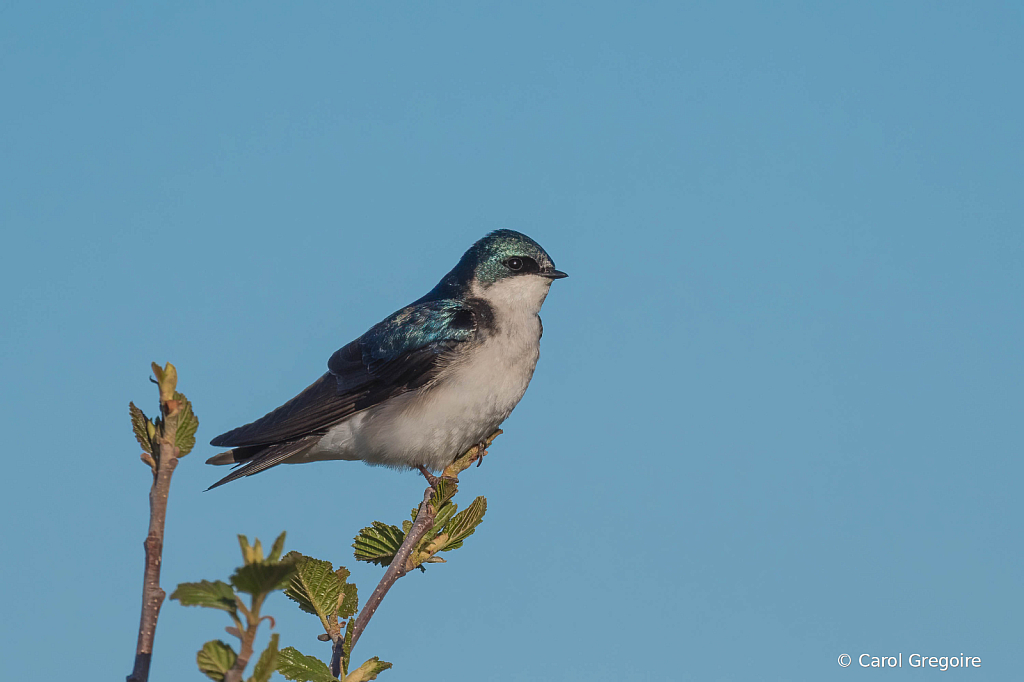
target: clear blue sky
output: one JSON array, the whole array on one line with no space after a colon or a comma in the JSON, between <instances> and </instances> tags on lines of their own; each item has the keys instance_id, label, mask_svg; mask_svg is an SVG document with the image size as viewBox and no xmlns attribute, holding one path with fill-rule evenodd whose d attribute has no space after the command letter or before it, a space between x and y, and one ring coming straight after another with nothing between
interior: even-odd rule
<instances>
[{"instance_id":1,"label":"clear blue sky","mask_svg":"<svg viewBox=\"0 0 1024 682\"><path fill-rule=\"evenodd\" d=\"M201 419L201 443L174 475L162 582L225 578L238 561L235 533L270 539L287 529L289 548L347 564L365 597L382 571L351 559L351 536L374 519L398 523L422 494L419 476L344 462L285 467L203 494L222 471L204 465L209 439L278 405L320 374L331 352L434 285L473 241L494 228L516 228L536 238L571 277L556 283L543 312L545 332L536 378L483 466L464 475L463 496L485 494L491 503L484 525L448 563L401 580L356 649L396 663L381 680L873 680L872 671L836 664L840 653L978 655L984 666L959 679L1006 680L1019 677L1024 602L1021 485L1024 306L1024 11L1019 3L482 3L395 3L218 3L5 3L0 10L0 287L0 351L5 468L0 486L3 668L8 680L59 674L83 681L120 679L130 671L138 618L149 478L127 424L128 400L154 411L149 361L173 361ZM160 619L152 680L199 680L193 653L206 640L223 636L224 616L169 603ZM279 596L269 603L284 644L326 656L316 621Z\"/></svg>"}]
</instances>

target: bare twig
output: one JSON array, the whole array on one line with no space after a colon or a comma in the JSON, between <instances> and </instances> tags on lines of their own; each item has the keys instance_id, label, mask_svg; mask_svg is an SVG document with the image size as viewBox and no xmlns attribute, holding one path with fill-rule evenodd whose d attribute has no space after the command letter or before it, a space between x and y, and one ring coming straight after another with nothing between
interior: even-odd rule
<instances>
[{"instance_id":1,"label":"bare twig","mask_svg":"<svg viewBox=\"0 0 1024 682\"><path fill-rule=\"evenodd\" d=\"M150 493L150 522L145 544L145 566L141 617L133 672L127 678L127 682L147 682L149 673L158 616L166 594L159 585L167 504L171 479L178 462L179 451L175 444L178 415L181 406L173 399L176 381L176 372L170 362L163 371L154 364L154 371L159 379L160 393L160 407L164 422L157 442L153 443L154 458L142 457L153 469L153 482Z\"/></svg>"},{"instance_id":2,"label":"bare twig","mask_svg":"<svg viewBox=\"0 0 1024 682\"><path fill-rule=\"evenodd\" d=\"M234 665L225 675L224 682L241 682L243 673L247 665L253 654L253 645L257 632L260 620L257 612L254 619L249 619L248 626L242 634L240 648L239 652Z\"/></svg>"}]
</instances>

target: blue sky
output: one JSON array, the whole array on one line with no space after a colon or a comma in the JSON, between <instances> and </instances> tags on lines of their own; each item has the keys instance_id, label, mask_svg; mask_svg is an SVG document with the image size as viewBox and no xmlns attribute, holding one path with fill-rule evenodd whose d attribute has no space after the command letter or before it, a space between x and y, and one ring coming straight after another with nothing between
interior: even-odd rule
<instances>
[{"instance_id":1,"label":"blue sky","mask_svg":"<svg viewBox=\"0 0 1024 682\"><path fill-rule=\"evenodd\" d=\"M137 628L149 478L127 424L127 401L155 410L148 363L173 361L201 420L200 442L271 410L320 375L331 352L432 287L473 241L496 227L521 230L538 240L570 278L556 283L545 307L542 355L533 383L482 467L463 476L462 496L490 499L484 525L447 564L403 579L383 604L355 652L395 662L381 680L848 680L874 677L855 662L860 653L980 656L974 681L1019 676L1022 549L1020 527L1024 222L1022 105L1024 12L1014 3L859 3L332 3L5 4L0 10L0 225L2 426L8 452L0 492L5 544L2 636L11 680L37 676L41 665L88 682L129 673ZM162 584L226 577L238 562L236 533L268 539L287 529L289 548L347 565L366 597L381 571L351 558L352 535L374 519L398 523L423 493L419 476L344 462L285 467L203 494L221 472L202 463L217 450L202 443L176 470L170 504ZM205 640L223 637L224 616L169 603L160 617L152 680L199 680L193 653ZM284 644L327 657L314 620L280 596L268 602Z\"/></svg>"}]
</instances>

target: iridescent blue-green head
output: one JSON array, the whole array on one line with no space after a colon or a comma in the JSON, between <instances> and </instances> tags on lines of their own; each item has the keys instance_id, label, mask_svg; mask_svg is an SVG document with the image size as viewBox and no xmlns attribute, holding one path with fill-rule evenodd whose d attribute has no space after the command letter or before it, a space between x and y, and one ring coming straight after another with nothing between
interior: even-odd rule
<instances>
[{"instance_id":1,"label":"iridescent blue-green head","mask_svg":"<svg viewBox=\"0 0 1024 682\"><path fill-rule=\"evenodd\" d=\"M568 275L556 269L551 258L539 244L525 234L513 230L503 229L491 232L468 249L453 270L446 275L432 292L430 296L447 297L464 296L470 294L481 295L498 285L501 291L511 293L521 291L525 293L542 288L545 295L552 281Z\"/></svg>"}]
</instances>

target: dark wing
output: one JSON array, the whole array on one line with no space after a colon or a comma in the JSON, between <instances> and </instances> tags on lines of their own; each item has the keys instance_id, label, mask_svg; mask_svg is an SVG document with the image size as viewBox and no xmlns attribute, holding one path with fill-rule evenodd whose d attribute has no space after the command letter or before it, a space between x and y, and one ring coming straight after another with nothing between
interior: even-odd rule
<instances>
[{"instance_id":1,"label":"dark wing","mask_svg":"<svg viewBox=\"0 0 1024 682\"><path fill-rule=\"evenodd\" d=\"M211 445L237 447L278 443L326 431L330 427L357 412L428 383L447 362L449 352L472 338L476 328L476 319L472 309L462 302L446 299L414 304L398 311L373 327L366 334L335 352L328 362L328 372L294 398L256 421L223 434L212 440Z\"/></svg>"}]
</instances>

